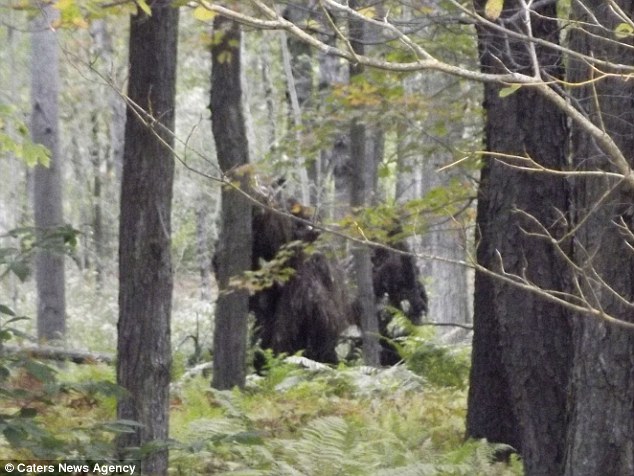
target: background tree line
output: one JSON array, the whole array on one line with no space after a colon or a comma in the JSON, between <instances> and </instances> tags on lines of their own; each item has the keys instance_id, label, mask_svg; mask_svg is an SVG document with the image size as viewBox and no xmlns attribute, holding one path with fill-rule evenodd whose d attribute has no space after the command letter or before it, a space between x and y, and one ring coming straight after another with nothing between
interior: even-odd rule
<instances>
[{"instance_id":1,"label":"background tree line","mask_svg":"<svg viewBox=\"0 0 634 476\"><path fill-rule=\"evenodd\" d=\"M385 202L405 211L405 228L419 257L428 257L423 267L431 291L430 319L462 323L468 321L468 268L475 269L473 354L467 430L469 435L509 444L522 454L526 474L630 474L634 469L629 445L632 438L631 265L631 107L628 103L632 26L627 2L536 2L489 0L484 2L419 5L402 2L300 2L273 6L255 0L243 6L202 2L193 6L193 25L214 21L212 33L204 34L212 53L211 119L217 164L201 130L203 111L190 112L189 105L202 97L180 91L166 72L177 68L175 7L168 2L138 2L101 10L99 3L35 5L31 134L51 152L49 167L12 175L12 192L32 181L46 204L63 203L45 188L62 155L73 157L74 182L90 200L70 208L94 239L76 259L86 269L94 270L95 285L103 286L113 241L106 231L117 215L104 192L122 180L119 244L119 383L132 392L130 401L120 403L121 416L147 423L135 443L165 439L170 335L172 256L191 270L200 262L201 294L208 297L209 247L208 210L218 209L216 193L191 185L179 200L198 204L170 224L172 173L168 165L176 158L182 175L194 169L193 183L211 179L222 185L218 276L221 296L215 309L214 386L227 387L244 384L248 301L247 292L222 293L230 277L249 268L250 202L244 194L250 163L259 175L285 175L294 193L333 221L324 226L350 237L358 293L367 296L370 234L373 214L353 215L361 209L385 213ZM49 106L48 122L57 114L45 101L65 93L42 89L37 76L56 77L53 54L38 53L37 32L52 33L51 26L68 26L68 41L44 39L42 45L57 44L69 59L68 92L89 73L100 80L85 85L98 102L81 108L72 95L64 102L65 128L82 132L62 141L68 154L55 153L55 143L38 136L37 113ZM63 317L63 274L53 280L50 265L62 273L59 256L46 250L38 254L40 313L40 339L52 340L65 336L65 321L44 316L44 310ZM120 14L131 12L129 74L126 92L117 84L119 61L108 28L122 30ZM8 124L20 124L19 66L6 60ZM2 200L5 230L29 222L22 193ZM7 130L5 170L20 170L20 126ZM361 312L367 362L376 362L369 351L376 328L372 298ZM35 225L40 231L63 223L58 212L38 208L35 193ZM19 58L19 31L12 22L7 28L8 59ZM484 151L480 150L478 86L484 84ZM134 50L141 43L161 46L157 64L144 64L152 55ZM194 39L180 34L192 54L181 65L200 57ZM149 403L144 397L149 387L166 391ZM165 452L147 466L165 470ZM195 74L180 83L198 85L206 80ZM151 365L137 370L126 367L128 359ZM50 135L58 128L49 122L43 133ZM471 209L477 186L477 217ZM177 103L185 106L180 127ZM159 380L138 381L141 373ZM128 111L123 130L122 103ZM46 291L43 286L54 283L58 290ZM44 263L49 254L57 264Z\"/></svg>"}]
</instances>

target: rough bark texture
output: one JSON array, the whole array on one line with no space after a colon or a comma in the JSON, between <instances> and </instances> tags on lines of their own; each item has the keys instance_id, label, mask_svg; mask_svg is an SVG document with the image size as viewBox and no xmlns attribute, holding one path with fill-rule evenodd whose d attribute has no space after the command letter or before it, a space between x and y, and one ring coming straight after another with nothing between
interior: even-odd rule
<instances>
[{"instance_id":1,"label":"rough bark texture","mask_svg":"<svg viewBox=\"0 0 634 476\"><path fill-rule=\"evenodd\" d=\"M32 69L31 100L32 104L31 131L33 142L44 145L50 152L50 165L46 167L39 165L35 167L33 175L33 202L35 225L38 230L38 239L44 239L47 233L63 225L62 188L62 162L59 151L58 116L58 102L59 78L57 36L50 23L58 17L59 13L53 6L41 4L32 25ZM61 250L55 250L57 243L51 243L51 249L43 249L37 253L35 261L38 307L37 316L37 331L38 339L43 342L59 341L65 334L65 286L64 257Z\"/></svg>"},{"instance_id":2,"label":"rough bark texture","mask_svg":"<svg viewBox=\"0 0 634 476\"><path fill-rule=\"evenodd\" d=\"M129 396L118 401L118 417L137 421L144 426L134 433L120 435L117 443L121 453L125 448L165 442L168 436L169 385L171 360L170 321L173 282L171 260L171 205L174 167L173 154L162 142L173 145L174 114L178 24L178 9L170 7L168 1L152 2L152 16L141 13L131 18L129 49L129 75L128 96L142 111L131 105L127 108L121 200L119 266L120 291L119 300L117 382L129 392ZM149 454L143 461L143 473L155 475L167 474L167 450L158 450ZM138 117L144 111L153 115L153 120Z\"/></svg>"},{"instance_id":3,"label":"rough bark texture","mask_svg":"<svg viewBox=\"0 0 634 476\"><path fill-rule=\"evenodd\" d=\"M569 322L563 309L517 288L477 273L474 318L474 343L467 427L469 435L510 444L520 451L527 475L562 475L566 421L566 403L571 354ZM560 236L564 228L568 201L566 182L562 179L551 175L524 172L511 168L499 160L489 157L480 182L478 216L478 259L480 264L496 272L504 271L524 276L539 287L552 290L564 290L565 286L560 274L564 266L548 241L526 234L541 231L521 213L529 214L554 236ZM532 90L525 88L505 98L500 97L500 86L487 83L485 87L486 133L487 150L530 157L546 167L560 169L565 166L565 146L567 135L563 114ZM532 73L526 45L506 38L484 27L478 29L482 69L488 72L502 72L506 69ZM546 17L555 17L555 4L542 6L539 13L546 16L532 15L533 35L557 42L558 25ZM538 49L536 53L543 70L554 76L561 75L560 58L553 53ZM506 1L503 16L515 14L520 3ZM520 31L523 27L519 15L514 27ZM480 9L485 2L475 2Z\"/></svg>"},{"instance_id":4,"label":"rough bark texture","mask_svg":"<svg viewBox=\"0 0 634 476\"><path fill-rule=\"evenodd\" d=\"M220 240L217 250L217 263L216 274L219 290L215 319L214 344L214 361L212 386L221 390L244 385L246 374L246 353L249 300L248 292L243 289L230 289L229 282L232 277L238 276L251 268L252 224L252 203L238 191L230 187L223 187L221 199L222 203ZM212 79L211 96L212 128L220 167L224 174L243 190L248 191L249 175L243 166L249 163L248 143L242 109L241 66L241 31L239 25L218 16L214 21L214 31L223 33L220 41L212 47Z\"/></svg>"},{"instance_id":5,"label":"rough bark texture","mask_svg":"<svg viewBox=\"0 0 634 476\"><path fill-rule=\"evenodd\" d=\"M355 268L355 281L358 297L363 346L363 358L366 365L376 366L380 365L380 356L381 348L378 340L379 330L372 276L372 251L363 245L353 244L352 254ZM361 209L371 204L371 198L374 192L373 183L376 176L376 168L374 142L370 141L368 136L369 128L358 119L353 119L350 130L350 159L352 175L350 197L350 205L353 211ZM352 46L356 53L363 54L363 45L364 31L363 24L356 20L350 20L350 34ZM350 65L350 78L362 73L363 69L360 65ZM352 8L360 7L359 2L354 1L349 3Z\"/></svg>"},{"instance_id":6,"label":"rough bark texture","mask_svg":"<svg viewBox=\"0 0 634 476\"><path fill-rule=\"evenodd\" d=\"M574 318L575 363L571 383L571 395L565 476L614 475L634 474L634 331L607 324L599 319L581 315ZM634 299L634 256L631 249L631 231L634 227L633 199L634 192L605 177L575 178L575 217L580 226L574 249L575 261L583 270L577 277L592 306L627 321L633 321L632 303ZM632 104L634 85L625 78L616 76L592 82L597 74L587 64L571 59L567 78L574 83L584 82L585 86L572 89L576 102L594 123L611 135L630 162L634 164L634 111ZM630 47L618 47L610 33L622 21L605 1L573 2L573 18L585 22L583 30L572 30L569 43L573 49L596 58L623 64L634 64L634 54ZM576 127L572 136L573 168L583 170L613 170L608 159L589 136ZM618 1L618 5L625 12L633 12L633 1ZM601 24L601 28L591 26L596 20ZM610 189L611 195L603 196Z\"/></svg>"},{"instance_id":7,"label":"rough bark texture","mask_svg":"<svg viewBox=\"0 0 634 476\"><path fill-rule=\"evenodd\" d=\"M521 446L517 417L514 412L510 391L510 383L506 368L503 363L500 335L502 331L495 312L494 302L496 295L494 279L482 273L476 273L474 287L474 315L473 319L474 329L472 341L472 360L468 398L468 408L466 426L467 435L474 438L485 438L492 442L505 443L519 450ZM476 240L477 244L476 258L478 263L485 265L490 262L495 251L491 233L492 226L489 222L489 178L490 164L486 163L481 172L478 200Z\"/></svg>"}]
</instances>

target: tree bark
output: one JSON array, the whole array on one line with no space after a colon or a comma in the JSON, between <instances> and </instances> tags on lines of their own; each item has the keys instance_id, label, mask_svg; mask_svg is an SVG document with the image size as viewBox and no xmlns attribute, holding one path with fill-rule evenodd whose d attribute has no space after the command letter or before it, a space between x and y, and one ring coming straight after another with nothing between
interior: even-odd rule
<instances>
[{"instance_id":1,"label":"tree bark","mask_svg":"<svg viewBox=\"0 0 634 476\"><path fill-rule=\"evenodd\" d=\"M174 169L173 155L170 148L173 144L178 24L179 12L166 0L152 2L152 16L141 12L131 17L129 47L129 73L127 118L125 130L124 161L122 174L119 263L119 302L117 382L130 393L118 403L118 418L137 421L144 426L133 433L119 435L117 445L122 454L130 447L165 443L168 437L170 368L171 364L170 321L173 282L171 259L171 206ZM143 459L143 474L167 475L168 449L157 449Z\"/></svg>"},{"instance_id":2,"label":"tree bark","mask_svg":"<svg viewBox=\"0 0 634 476\"><path fill-rule=\"evenodd\" d=\"M231 289L229 280L251 268L252 228L252 204L240 191L226 185L222 190L221 232L217 252L217 266L216 273L219 290L215 319L213 375L212 386L221 390L244 385L246 376L246 351L248 323L248 292L244 289ZM222 33L219 41L212 48L212 78L211 95L212 129L216 146L218 161L223 174L244 191L248 192L250 176L245 167L249 162L248 142L242 108L241 65L241 32L239 24L217 16L214 20L214 31L218 34Z\"/></svg>"},{"instance_id":3,"label":"tree bark","mask_svg":"<svg viewBox=\"0 0 634 476\"><path fill-rule=\"evenodd\" d=\"M510 444L521 452L526 475L555 475L563 472L567 389L572 356L568 316L564 310L518 288L492 279L482 273L476 273L473 352L467 423L468 434ZM529 173L514 169L503 161L490 156L482 173L480 185L477 223L479 236L477 255L480 264L493 271L522 275L541 288L559 291L567 289L561 273L565 266L547 239L539 239L527 234L543 232L533 223L538 222L555 238L561 237L567 224L568 194L565 179L546 174ZM564 114L528 87L506 97L500 97L500 85L486 84L484 104L486 112L486 146L488 151L529 157L547 168L564 169L567 132ZM480 25L478 33L482 70L488 72L518 71L532 73L531 59L525 41L515 41ZM559 30L556 20L555 4L545 4L531 15L533 35L556 43ZM561 77L561 58L554 52L537 48L535 53L544 74ZM503 16L514 14L521 8L519 2L506 1ZM520 14L516 21L506 23L508 27L524 32ZM485 2L477 0L476 7L481 10Z\"/></svg>"},{"instance_id":4,"label":"tree bark","mask_svg":"<svg viewBox=\"0 0 634 476\"><path fill-rule=\"evenodd\" d=\"M305 121L305 112L310 107L313 94L312 49L309 45L291 35L283 34L281 47L283 67L285 73L287 88L287 96L289 108L290 129L294 131L295 141L295 172L299 180L299 195L303 203L311 203L312 189L316 183L316 161L304 156L301 146L303 136L310 126ZM283 16L297 25L308 22L311 5L299 5L292 2L284 10Z\"/></svg>"},{"instance_id":5,"label":"tree bark","mask_svg":"<svg viewBox=\"0 0 634 476\"><path fill-rule=\"evenodd\" d=\"M353 243L352 248L352 253L355 269L355 281L359 303L360 322L362 334L363 358L365 364L371 366L379 366L381 349L379 341L379 327L372 276L372 250L363 244ZM368 126L362 122L360 118L353 118L350 130L350 158L352 175L350 198L350 206L354 214L372 203L376 173L375 137L368 137ZM350 19L350 35L352 47L357 54L364 54L364 24L358 20ZM364 72L362 66L350 64L350 74L351 78ZM357 1L350 1L351 8L356 8L360 6Z\"/></svg>"},{"instance_id":6,"label":"tree bark","mask_svg":"<svg viewBox=\"0 0 634 476\"><path fill-rule=\"evenodd\" d=\"M210 212L206 194L199 194L196 199L196 207L195 211L196 219L196 249L200 278L200 298L204 301L211 301L211 267L212 261L210 257L210 253L211 245L209 237L209 218Z\"/></svg>"},{"instance_id":7,"label":"tree bark","mask_svg":"<svg viewBox=\"0 0 634 476\"><path fill-rule=\"evenodd\" d=\"M45 239L47 234L63 224L62 185L62 159L59 152L58 111L59 79L57 36L51 24L60 15L53 5L42 3L38 7L38 12L32 23L32 83L31 88L32 102L31 131L33 142L43 144L50 152L50 163L48 167L36 165L33 175L33 198L34 216L38 239ZM40 342L49 342L58 341L64 337L66 329L65 308L65 282L63 242L50 243L50 248L38 250L35 261L38 303L37 320L37 335Z\"/></svg>"},{"instance_id":8,"label":"tree bark","mask_svg":"<svg viewBox=\"0 0 634 476\"><path fill-rule=\"evenodd\" d=\"M105 278L105 264L110 257L108 252L108 235L107 230L111 228L104 210L104 197L109 195L109 189L112 185L108 172L113 161L109 156L112 149L111 145L117 143L111 135L105 141L101 124L107 124L112 128L115 122L114 113L109 121L103 119L104 112L100 106L94 105L91 115L92 129L92 138L89 153L92 165L92 242L94 253L93 257L97 291L101 291L103 287ZM111 36L105 21L100 19L93 22L90 27L90 32L92 40L91 53L94 57L99 59L103 64L110 65L112 61L113 46ZM113 91L98 84L94 94L100 94L113 95Z\"/></svg>"},{"instance_id":9,"label":"tree bark","mask_svg":"<svg viewBox=\"0 0 634 476\"><path fill-rule=\"evenodd\" d=\"M571 396L565 472L565 476L616 475L634 474L634 332L606 323L597 317L575 316L573 327L575 360L570 387ZM629 241L634 226L633 193L615 180L604 177L575 177L574 212L579 229L575 237L574 258L581 271L575 276L591 305L623 320L633 322L632 303L634 299L634 258ZM570 60L567 79L573 84L584 84L571 90L576 103L587 116L613 138L630 163L634 163L634 113L631 102L634 86L620 75L595 81L597 72L580 60ZM583 28L573 29L570 35L570 47L578 52L618 64L634 64L634 54L629 46L620 46L612 37L606 38L606 33L614 30L623 20L604 2L593 0L581 5L574 1L572 16L575 21L587 22ZM573 129L571 150L574 170L614 171L609 160L590 136L577 129ZM633 2L621 0L615 3L626 12L632 12Z\"/></svg>"}]
</instances>

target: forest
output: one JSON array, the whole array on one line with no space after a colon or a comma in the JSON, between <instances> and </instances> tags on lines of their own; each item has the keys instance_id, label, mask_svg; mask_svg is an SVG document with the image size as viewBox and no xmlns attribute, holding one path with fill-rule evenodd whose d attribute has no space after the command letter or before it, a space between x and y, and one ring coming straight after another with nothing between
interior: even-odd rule
<instances>
[{"instance_id":1,"label":"forest","mask_svg":"<svg viewBox=\"0 0 634 476\"><path fill-rule=\"evenodd\" d=\"M0 444L1 474L45 474L15 469L17 464L88 465L82 474L101 474L110 464L130 464L144 474L335 475L625 476L634 472L634 2L619 0L0 0L0 177ZM52 474L75 474L58 465Z\"/></svg>"}]
</instances>

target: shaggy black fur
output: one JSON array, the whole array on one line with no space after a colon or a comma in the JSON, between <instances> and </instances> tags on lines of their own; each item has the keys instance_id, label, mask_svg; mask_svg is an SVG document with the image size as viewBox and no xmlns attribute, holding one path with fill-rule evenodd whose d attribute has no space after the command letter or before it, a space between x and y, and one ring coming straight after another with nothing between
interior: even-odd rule
<instances>
[{"instance_id":1,"label":"shaggy black fur","mask_svg":"<svg viewBox=\"0 0 634 476\"><path fill-rule=\"evenodd\" d=\"M293 276L283 284L277 283L253 295L250 301L250 307L255 316L256 326L255 336L263 349L271 348L275 353L295 353L302 350L307 358L328 363L336 363L337 357L335 350L338 338L343 329L348 326L351 313L344 278L335 265L321 252L305 253L303 247L296 247L286 265L295 270ZM262 260L271 261L284 245L297 240L309 244L317 239L319 233L307 224L265 208L259 208L254 211L253 224L253 269L260 269ZM309 210L293 201L288 201L283 211L305 220L310 218ZM262 360L256 355L255 366L258 371L262 370ZM277 203L268 203L269 207Z\"/></svg>"},{"instance_id":2,"label":"shaggy black fur","mask_svg":"<svg viewBox=\"0 0 634 476\"><path fill-rule=\"evenodd\" d=\"M420 279L420 273L416 263L415 257L409 254L409 248L405 240L390 245L394 250L379 248L374 249L372 260L373 264L373 282L376 299L380 303L385 300L389 307L402 311L413 324L420 324L422 318L428 311L428 298L423 284ZM381 365L393 365L400 360L398 353L393 345L386 339L382 339L381 343L382 349L380 359ZM388 327L393 316L389 309L379 309L379 329L381 336L388 338L399 337L390 334Z\"/></svg>"}]
</instances>

